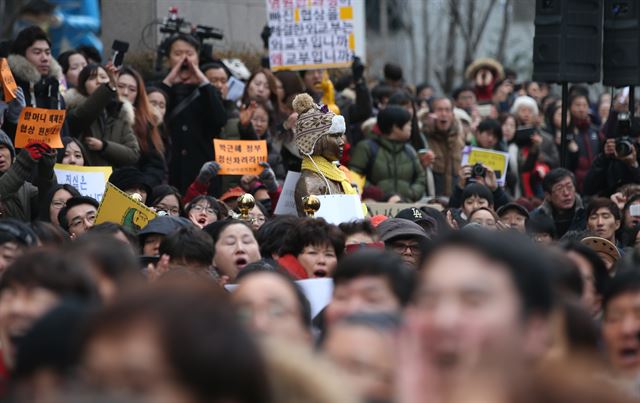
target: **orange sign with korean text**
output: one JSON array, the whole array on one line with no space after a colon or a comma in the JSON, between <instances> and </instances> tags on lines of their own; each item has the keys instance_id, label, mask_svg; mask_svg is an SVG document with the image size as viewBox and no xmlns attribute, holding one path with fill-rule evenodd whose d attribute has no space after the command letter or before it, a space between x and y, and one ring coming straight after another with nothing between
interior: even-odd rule
<instances>
[{"instance_id":1,"label":"orange sign with korean text","mask_svg":"<svg viewBox=\"0 0 640 403\"><path fill-rule=\"evenodd\" d=\"M28 107L25 107L21 112L17 126L16 132L15 143L15 148L23 148L32 143L45 143L52 148L64 148L63 144L61 140L61 131L65 117L65 110L58 110Z\"/></svg>"},{"instance_id":2,"label":"orange sign with korean text","mask_svg":"<svg viewBox=\"0 0 640 403\"><path fill-rule=\"evenodd\" d=\"M16 98L17 85L12 74L10 69L6 58L2 58L0 61L0 77L2 84L4 95L4 101L8 103L9 102Z\"/></svg>"},{"instance_id":3,"label":"orange sign with korean text","mask_svg":"<svg viewBox=\"0 0 640 403\"><path fill-rule=\"evenodd\" d=\"M226 140L214 139L215 161L221 165L220 175L257 175L261 173L263 169L258 163L266 162L268 153L266 140Z\"/></svg>"}]
</instances>

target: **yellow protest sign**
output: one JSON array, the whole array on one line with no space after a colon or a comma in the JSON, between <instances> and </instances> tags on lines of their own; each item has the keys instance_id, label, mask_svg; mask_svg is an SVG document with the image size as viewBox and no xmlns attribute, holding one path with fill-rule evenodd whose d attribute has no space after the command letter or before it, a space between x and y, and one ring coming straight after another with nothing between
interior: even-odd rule
<instances>
[{"instance_id":1,"label":"yellow protest sign","mask_svg":"<svg viewBox=\"0 0 640 403\"><path fill-rule=\"evenodd\" d=\"M54 170L59 184L68 184L74 187L84 196L88 196L100 201L102 200L106 184L112 172L112 167L108 166L98 167L100 166L83 166L60 164L55 164Z\"/></svg>"},{"instance_id":2,"label":"yellow protest sign","mask_svg":"<svg viewBox=\"0 0 640 403\"><path fill-rule=\"evenodd\" d=\"M148 207L141 203L133 199L127 194L110 183L107 183L103 198L99 207L95 223L98 224L105 222L112 222L120 224L129 229L136 232L145 227L149 221L156 217L156 213Z\"/></svg>"},{"instance_id":3,"label":"yellow protest sign","mask_svg":"<svg viewBox=\"0 0 640 403\"><path fill-rule=\"evenodd\" d=\"M2 84L4 95L4 101L8 103L9 102L16 98L17 85L10 69L6 58L2 58L0 61L0 77Z\"/></svg>"},{"instance_id":4,"label":"yellow protest sign","mask_svg":"<svg viewBox=\"0 0 640 403\"><path fill-rule=\"evenodd\" d=\"M215 161L221 165L220 175L257 175L261 173L263 169L259 164L261 162L266 162L268 153L266 140L228 140L214 139Z\"/></svg>"},{"instance_id":5,"label":"yellow protest sign","mask_svg":"<svg viewBox=\"0 0 640 403\"><path fill-rule=\"evenodd\" d=\"M486 166L495 172L498 185L504 186L505 182L509 159L509 155L508 153L475 147L468 146L464 148L462 156L462 165L472 165L479 163Z\"/></svg>"},{"instance_id":6,"label":"yellow protest sign","mask_svg":"<svg viewBox=\"0 0 640 403\"><path fill-rule=\"evenodd\" d=\"M21 112L17 126L16 132L15 143L15 148L23 148L32 143L44 143L48 145L52 148L64 148L61 138L61 131L65 117L65 110L57 110L40 108L24 107Z\"/></svg>"}]
</instances>

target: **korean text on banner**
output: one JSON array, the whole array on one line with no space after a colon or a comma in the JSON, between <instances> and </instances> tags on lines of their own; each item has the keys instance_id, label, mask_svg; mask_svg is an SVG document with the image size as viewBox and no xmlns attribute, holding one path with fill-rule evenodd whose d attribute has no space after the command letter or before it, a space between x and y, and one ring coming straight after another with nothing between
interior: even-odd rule
<instances>
[{"instance_id":1,"label":"korean text on banner","mask_svg":"<svg viewBox=\"0 0 640 403\"><path fill-rule=\"evenodd\" d=\"M156 213L152 210L143 204L138 202L130 197L124 192L111 184L107 183L104 195L99 207L95 223L98 224L105 222L112 222L120 224L129 229L136 232L145 227L149 221L156 217Z\"/></svg>"},{"instance_id":2,"label":"korean text on banner","mask_svg":"<svg viewBox=\"0 0 640 403\"><path fill-rule=\"evenodd\" d=\"M473 165L477 163L483 164L496 173L497 184L500 186L504 186L506 181L506 175L508 167L509 157L508 153L475 147L467 146L463 149L462 158L462 165Z\"/></svg>"},{"instance_id":3,"label":"korean text on banner","mask_svg":"<svg viewBox=\"0 0 640 403\"><path fill-rule=\"evenodd\" d=\"M1 84L3 89L4 97L4 102L9 102L16 98L17 85L10 69L6 58L0 58L0 76Z\"/></svg>"},{"instance_id":4,"label":"korean text on banner","mask_svg":"<svg viewBox=\"0 0 640 403\"><path fill-rule=\"evenodd\" d=\"M93 198L100 202L103 197L108 179L112 172L112 168L108 166L104 167L81 166L61 164L55 164L54 169L59 184L68 184L74 187L84 196L88 196Z\"/></svg>"},{"instance_id":5,"label":"korean text on banner","mask_svg":"<svg viewBox=\"0 0 640 403\"><path fill-rule=\"evenodd\" d=\"M52 148L64 148L61 138L61 131L65 117L65 110L57 110L40 108L26 107L22 109L16 129L15 148L23 148L32 143L44 143L48 145Z\"/></svg>"},{"instance_id":6,"label":"korean text on banner","mask_svg":"<svg viewBox=\"0 0 640 403\"><path fill-rule=\"evenodd\" d=\"M266 140L248 141L250 140L226 140L214 139L214 143L215 161L221 165L220 175L257 175L261 173L263 169L259 164L261 162L267 162L267 157L268 153Z\"/></svg>"},{"instance_id":7,"label":"korean text on banner","mask_svg":"<svg viewBox=\"0 0 640 403\"><path fill-rule=\"evenodd\" d=\"M364 59L365 53L365 30L364 23L365 17L364 0L300 1L266 0L267 16L267 23L271 30L269 41L269 55L271 69L275 71L287 69L292 70L335 68L349 67L354 54Z\"/></svg>"},{"instance_id":8,"label":"korean text on banner","mask_svg":"<svg viewBox=\"0 0 640 403\"><path fill-rule=\"evenodd\" d=\"M337 225L341 223L356 220L364 219L364 213L361 201L359 195L353 195L340 194L336 195L321 195L317 196L320 201L320 209L316 212L315 217L319 218L323 218L329 223Z\"/></svg>"}]
</instances>

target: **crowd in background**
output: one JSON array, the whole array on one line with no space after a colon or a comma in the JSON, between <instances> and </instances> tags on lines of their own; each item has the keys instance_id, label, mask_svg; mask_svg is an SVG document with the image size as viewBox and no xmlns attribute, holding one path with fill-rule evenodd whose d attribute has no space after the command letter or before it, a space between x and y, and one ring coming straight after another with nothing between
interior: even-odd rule
<instances>
[{"instance_id":1,"label":"crowd in background","mask_svg":"<svg viewBox=\"0 0 640 403\"><path fill-rule=\"evenodd\" d=\"M38 27L27 27L0 48L18 85L16 99L0 104L0 398L28 401L217 402L552 402L556 401L627 402L640 397L640 180L636 124L628 115L628 95L623 91L592 94L588 86L572 85L564 118L560 98L547 84L524 80L492 59L478 59L467 67L465 83L447 95L427 83L415 85L404 80L402 65L385 64L383 78L372 77L358 57L346 70L271 71L260 67L245 81L224 61L212 55L201 61L200 42L190 35L177 34L167 41L166 71L161 78L143 77L134 67L107 62L99 52L88 47L52 54L48 35ZM360 191L363 203L411 203L394 217L376 215L335 226L320 218L274 215L287 172L300 172L303 157L295 141L298 123L292 102L301 92L345 119L344 152L339 162L349 178L367 178ZM115 223L95 223L101 201L81 194L73 185L57 183L54 164L113 167L109 182L154 210L159 215L141 229ZM221 175L211 140L267 140L268 158L259 175ZM66 110L61 150L38 142L17 150L14 144L24 107ZM298 280L331 278L334 287L328 305L315 314ZM461 163L466 145L506 153L509 163L505 173L485 165ZM246 217L240 214L237 199L248 192L257 201ZM566 151L561 148L562 118L568 126Z\"/></svg>"}]
</instances>

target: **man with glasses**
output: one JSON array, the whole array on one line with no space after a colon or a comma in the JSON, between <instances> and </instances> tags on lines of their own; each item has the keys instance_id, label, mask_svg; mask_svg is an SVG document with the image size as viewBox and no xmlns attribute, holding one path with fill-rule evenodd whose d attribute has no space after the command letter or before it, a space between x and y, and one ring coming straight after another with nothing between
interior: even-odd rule
<instances>
[{"instance_id":1,"label":"man with glasses","mask_svg":"<svg viewBox=\"0 0 640 403\"><path fill-rule=\"evenodd\" d=\"M421 252L425 242L429 239L424 229L419 225L409 220L401 218L390 218L379 224L377 230L380 240L384 242L387 249L399 255L406 264L412 268L416 268L420 262Z\"/></svg>"},{"instance_id":2,"label":"man with glasses","mask_svg":"<svg viewBox=\"0 0 640 403\"><path fill-rule=\"evenodd\" d=\"M62 228L69 232L73 240L88 231L92 227L94 226L99 204L95 199L85 196L81 196L79 197L73 197L66 202L66 206L60 210L58 218Z\"/></svg>"},{"instance_id":3,"label":"man with glasses","mask_svg":"<svg viewBox=\"0 0 640 403\"><path fill-rule=\"evenodd\" d=\"M575 175L564 168L556 168L547 174L543 180L542 184L545 195L545 200L543 204L531 213L531 219L536 218L540 216L545 215L553 219L555 226L557 238L561 238L567 231L580 231L586 229L586 215L581 198L576 191Z\"/></svg>"}]
</instances>

